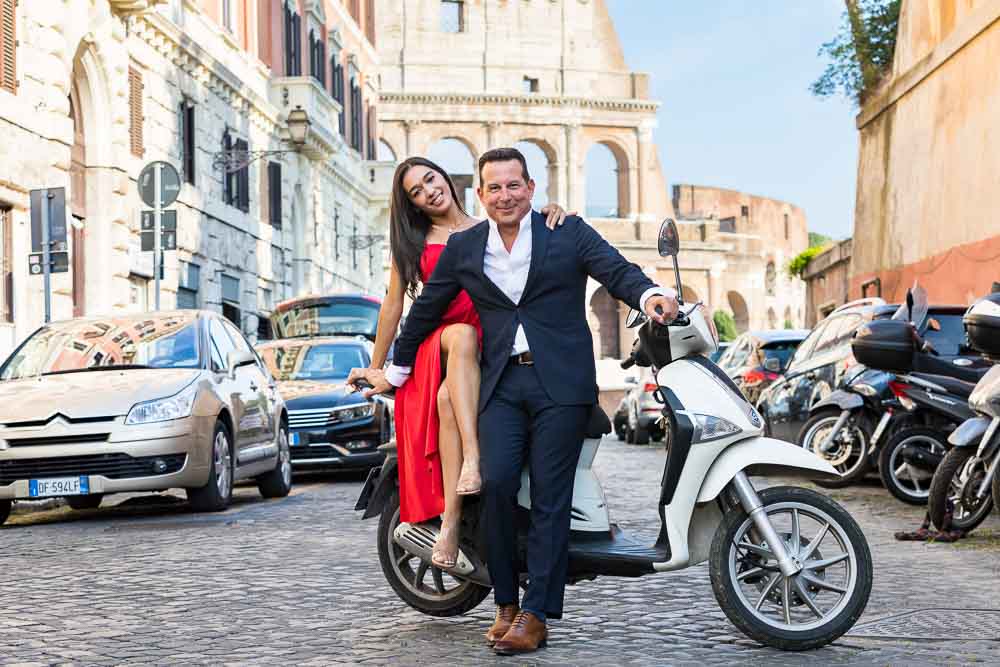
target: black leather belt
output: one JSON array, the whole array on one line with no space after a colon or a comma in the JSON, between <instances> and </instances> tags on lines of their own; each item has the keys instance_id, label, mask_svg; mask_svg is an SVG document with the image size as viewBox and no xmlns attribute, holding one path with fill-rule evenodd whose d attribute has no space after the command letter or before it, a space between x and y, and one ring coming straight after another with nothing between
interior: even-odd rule
<instances>
[{"instance_id":1,"label":"black leather belt","mask_svg":"<svg viewBox=\"0 0 1000 667\"><path fill-rule=\"evenodd\" d=\"M510 357L509 363L516 365L534 365L533 357L530 351L527 351Z\"/></svg>"}]
</instances>

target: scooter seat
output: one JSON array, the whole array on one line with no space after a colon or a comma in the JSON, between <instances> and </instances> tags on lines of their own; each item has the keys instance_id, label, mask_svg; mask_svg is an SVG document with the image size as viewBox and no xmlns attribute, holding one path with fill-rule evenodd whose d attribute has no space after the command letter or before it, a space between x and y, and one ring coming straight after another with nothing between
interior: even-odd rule
<instances>
[{"instance_id":1,"label":"scooter seat","mask_svg":"<svg viewBox=\"0 0 1000 667\"><path fill-rule=\"evenodd\" d=\"M599 405L595 405L592 410L586 429L586 439L599 439L612 432L612 425L606 413Z\"/></svg>"},{"instance_id":2,"label":"scooter seat","mask_svg":"<svg viewBox=\"0 0 1000 667\"><path fill-rule=\"evenodd\" d=\"M909 375L939 385L949 393L962 398L968 399L976 384L953 378L948 376L917 372Z\"/></svg>"}]
</instances>

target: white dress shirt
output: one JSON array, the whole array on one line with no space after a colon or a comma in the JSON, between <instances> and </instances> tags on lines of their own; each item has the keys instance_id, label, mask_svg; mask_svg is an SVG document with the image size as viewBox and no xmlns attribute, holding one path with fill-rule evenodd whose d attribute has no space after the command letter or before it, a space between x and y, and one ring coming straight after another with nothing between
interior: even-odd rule
<instances>
[{"instance_id":1,"label":"white dress shirt","mask_svg":"<svg viewBox=\"0 0 1000 667\"><path fill-rule=\"evenodd\" d=\"M507 250L495 221L488 219L489 231L484 257L484 273L515 305L519 304L525 288L530 268L532 249L532 234L531 229L532 211L530 210L520 222L518 232L510 251ZM413 368L390 365L386 370L385 377L392 385L399 387L406 382ZM518 324L510 354L517 355L531 350L522 324ZM640 303L645 311L645 303L651 296L668 294L665 289L654 287L645 291L641 296Z\"/></svg>"}]
</instances>

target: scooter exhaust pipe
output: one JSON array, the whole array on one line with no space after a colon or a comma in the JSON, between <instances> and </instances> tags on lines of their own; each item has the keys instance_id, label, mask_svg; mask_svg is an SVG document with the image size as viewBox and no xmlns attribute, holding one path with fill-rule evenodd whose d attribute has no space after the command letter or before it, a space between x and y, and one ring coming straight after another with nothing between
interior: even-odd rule
<instances>
[{"instance_id":1,"label":"scooter exhaust pipe","mask_svg":"<svg viewBox=\"0 0 1000 667\"><path fill-rule=\"evenodd\" d=\"M393 533L393 541L400 547L411 554L430 564L432 560L433 549L440 531L436 525L401 523L395 529ZM432 566L457 577L470 580L485 586L491 586L487 568L475 555L469 555L460 547L455 566L448 568L440 568L436 565Z\"/></svg>"}]
</instances>

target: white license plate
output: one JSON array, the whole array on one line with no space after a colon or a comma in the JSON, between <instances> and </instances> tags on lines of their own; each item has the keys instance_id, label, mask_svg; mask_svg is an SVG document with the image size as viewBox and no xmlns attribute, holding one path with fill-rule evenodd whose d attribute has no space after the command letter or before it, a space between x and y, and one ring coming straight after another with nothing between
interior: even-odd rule
<instances>
[{"instance_id":1,"label":"white license plate","mask_svg":"<svg viewBox=\"0 0 1000 667\"><path fill-rule=\"evenodd\" d=\"M292 432L294 433L290 433L290 446L296 446L300 445L301 441L300 434Z\"/></svg>"},{"instance_id":2,"label":"white license plate","mask_svg":"<svg viewBox=\"0 0 1000 667\"><path fill-rule=\"evenodd\" d=\"M33 498L74 495L84 495L89 494L89 476L84 476L42 479L29 481L29 496Z\"/></svg>"}]
</instances>

